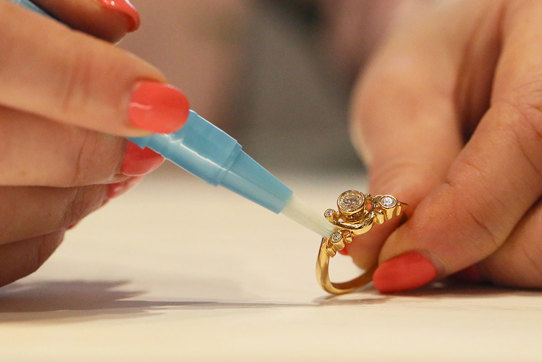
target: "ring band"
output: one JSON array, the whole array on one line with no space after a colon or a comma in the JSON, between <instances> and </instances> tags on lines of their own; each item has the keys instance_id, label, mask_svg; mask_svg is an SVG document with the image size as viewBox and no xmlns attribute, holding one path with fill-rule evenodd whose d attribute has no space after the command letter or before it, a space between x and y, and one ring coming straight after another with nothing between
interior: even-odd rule
<instances>
[{"instance_id":1,"label":"ring band","mask_svg":"<svg viewBox=\"0 0 542 362\"><path fill-rule=\"evenodd\" d=\"M399 216L406 204L399 201L392 195L379 195L373 196L354 190L349 190L342 193L337 200L338 211L327 209L324 213L324 217L335 226L335 230L330 236L322 238L316 264L316 273L317 281L326 292L333 294L343 294L351 292L371 282L376 265L370 267L361 275L349 281L337 283L331 281L329 275L329 260L333 257L348 244L350 244L355 236L363 234L369 231L375 223L382 224L395 216Z\"/></svg>"}]
</instances>

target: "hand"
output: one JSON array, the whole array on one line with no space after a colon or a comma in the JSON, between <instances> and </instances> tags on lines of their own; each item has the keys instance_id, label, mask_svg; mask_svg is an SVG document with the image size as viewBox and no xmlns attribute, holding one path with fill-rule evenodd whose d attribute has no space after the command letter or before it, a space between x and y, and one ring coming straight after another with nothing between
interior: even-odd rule
<instances>
[{"instance_id":1,"label":"hand","mask_svg":"<svg viewBox=\"0 0 542 362\"><path fill-rule=\"evenodd\" d=\"M399 9L386 37L367 68L354 94L353 115L353 138L368 167L371 194L389 193L408 203L409 219L402 225L391 221L349 245L348 252L361 268L378 258L380 265L374 276L375 287L384 292L412 289L461 271L472 279L487 280L501 285L542 288L542 204L540 200L542 189L542 52L537 44L542 44L542 2L526 0L464 0L447 2L411 1Z\"/></svg>"},{"instance_id":2,"label":"hand","mask_svg":"<svg viewBox=\"0 0 542 362\"><path fill-rule=\"evenodd\" d=\"M39 4L80 32L5 1L0 2L0 170L0 285L7 284L36 270L51 254L60 243L66 230L134 182L141 175L157 167L163 160L159 155L139 149L119 136L140 136L155 132L171 132L182 126L182 115L188 111L185 99L178 91L163 85L164 77L155 69L143 61L105 41L115 41L138 26L138 14L124 1L96 1L40 0Z\"/></svg>"}]
</instances>

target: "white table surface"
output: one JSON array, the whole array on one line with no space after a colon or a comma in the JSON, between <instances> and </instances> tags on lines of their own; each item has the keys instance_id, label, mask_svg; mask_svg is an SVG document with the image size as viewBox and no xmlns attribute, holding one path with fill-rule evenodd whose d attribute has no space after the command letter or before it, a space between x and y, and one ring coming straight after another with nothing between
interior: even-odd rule
<instances>
[{"instance_id":1,"label":"white table surface","mask_svg":"<svg viewBox=\"0 0 542 362\"><path fill-rule=\"evenodd\" d=\"M68 234L64 243L46 265L32 276L0 290L0 357L2 361L31 360L64 361L122 361L179 360L245 361L276 360L324 361L360 360L375 361L542 360L542 298L539 292L458 285L446 290L435 288L409 294L389 296L380 295L371 287L350 295L328 300L315 281L314 265L319 243L319 236L234 195L182 174L165 172L146 180L134 190L91 216ZM285 175L286 179L302 198L319 210L334 206L336 196L345 189L363 184L359 177L306 176L294 179ZM347 257L333 259L334 279L357 273Z\"/></svg>"}]
</instances>

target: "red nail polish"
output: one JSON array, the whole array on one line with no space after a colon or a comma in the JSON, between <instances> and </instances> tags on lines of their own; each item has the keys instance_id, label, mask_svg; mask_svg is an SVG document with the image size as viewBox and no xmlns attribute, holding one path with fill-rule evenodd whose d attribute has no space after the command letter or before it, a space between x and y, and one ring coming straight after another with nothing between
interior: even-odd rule
<instances>
[{"instance_id":1,"label":"red nail polish","mask_svg":"<svg viewBox=\"0 0 542 362\"><path fill-rule=\"evenodd\" d=\"M164 162L164 158L159 154L148 148L142 149L135 144L128 141L128 142L123 163L121 167L121 171L124 175L131 176L142 176L156 169Z\"/></svg>"},{"instance_id":2,"label":"red nail polish","mask_svg":"<svg viewBox=\"0 0 542 362\"><path fill-rule=\"evenodd\" d=\"M123 194L133 187L142 180L143 177L139 176L135 176L128 179L122 182L118 183L110 184L109 186L108 195L108 199L114 198L119 196Z\"/></svg>"},{"instance_id":3,"label":"red nail polish","mask_svg":"<svg viewBox=\"0 0 542 362\"><path fill-rule=\"evenodd\" d=\"M453 277L459 280L470 282L474 283L483 281L483 279L481 275L477 266L473 265L460 271L454 274Z\"/></svg>"},{"instance_id":4,"label":"red nail polish","mask_svg":"<svg viewBox=\"0 0 542 362\"><path fill-rule=\"evenodd\" d=\"M129 0L99 0L103 7L119 12L123 14L128 18L129 22L128 31L132 32L138 29L140 25L140 17L135 7L131 4Z\"/></svg>"},{"instance_id":5,"label":"red nail polish","mask_svg":"<svg viewBox=\"0 0 542 362\"><path fill-rule=\"evenodd\" d=\"M136 85L130 102L129 113L130 120L136 127L156 133L169 133L174 132L181 128L185 123L188 117L189 111L189 104L184 94L172 86L156 82L141 82Z\"/></svg>"},{"instance_id":6,"label":"red nail polish","mask_svg":"<svg viewBox=\"0 0 542 362\"><path fill-rule=\"evenodd\" d=\"M419 253L415 252L409 252L389 260L379 266L373 276L373 281L376 288L381 292L394 292L408 290L418 288L432 281L435 277L437 273L436 269L428 259Z\"/></svg>"},{"instance_id":7,"label":"red nail polish","mask_svg":"<svg viewBox=\"0 0 542 362\"><path fill-rule=\"evenodd\" d=\"M338 251L341 255L349 256L347 255L349 255L348 248L348 244L345 244L345 247L343 249Z\"/></svg>"}]
</instances>

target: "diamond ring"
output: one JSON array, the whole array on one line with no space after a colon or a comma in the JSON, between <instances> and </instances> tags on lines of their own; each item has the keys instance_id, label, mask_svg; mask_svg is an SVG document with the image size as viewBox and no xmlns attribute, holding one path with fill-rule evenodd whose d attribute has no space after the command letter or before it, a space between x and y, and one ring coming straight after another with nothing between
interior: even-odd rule
<instances>
[{"instance_id":1,"label":"diamond ring","mask_svg":"<svg viewBox=\"0 0 542 362\"><path fill-rule=\"evenodd\" d=\"M352 242L354 236L360 235L369 231L375 223L382 224L395 216L399 216L406 204L399 201L393 195L377 195L373 196L354 190L349 190L342 193L337 200L338 211L327 209L324 213L324 217L335 226L334 232L328 237L322 238L316 265L316 272L317 280L324 290L332 294L342 294L350 292L370 282L377 263L369 268L361 275L349 281L338 283L331 282L329 275L329 260L333 257L348 244Z\"/></svg>"}]
</instances>

